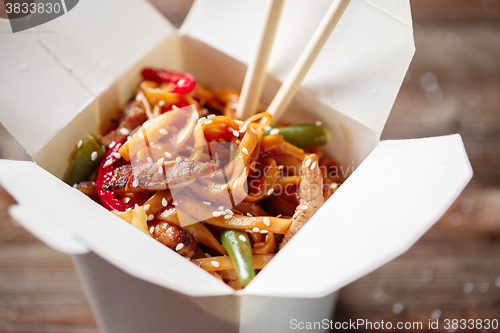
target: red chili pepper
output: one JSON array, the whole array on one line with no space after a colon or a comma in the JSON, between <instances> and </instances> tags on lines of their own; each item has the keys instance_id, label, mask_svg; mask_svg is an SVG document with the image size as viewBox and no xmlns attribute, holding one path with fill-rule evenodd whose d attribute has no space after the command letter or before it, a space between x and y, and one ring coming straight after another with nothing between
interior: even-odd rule
<instances>
[{"instance_id":1,"label":"red chili pepper","mask_svg":"<svg viewBox=\"0 0 500 333\"><path fill-rule=\"evenodd\" d=\"M156 70L147 68L142 71L142 75L144 79L159 82L174 83L176 86L169 90L168 91L173 93L184 94L191 92L195 88L196 82L193 76L187 73L180 72L168 70Z\"/></svg>"},{"instance_id":2,"label":"red chili pepper","mask_svg":"<svg viewBox=\"0 0 500 333\"><path fill-rule=\"evenodd\" d=\"M115 157L113 153L117 153L123 143L124 139L121 139L110 149L106 153L102 160L97 174L96 185L97 194L102 205L109 210L125 211L129 208L134 208L135 204L142 205L149 199L149 195L138 195L130 198L130 200L126 203L119 199L115 198L115 193L111 191L102 188L105 183L110 180L113 175L114 169L114 164L120 159ZM113 163L107 163L110 159Z\"/></svg>"}]
</instances>

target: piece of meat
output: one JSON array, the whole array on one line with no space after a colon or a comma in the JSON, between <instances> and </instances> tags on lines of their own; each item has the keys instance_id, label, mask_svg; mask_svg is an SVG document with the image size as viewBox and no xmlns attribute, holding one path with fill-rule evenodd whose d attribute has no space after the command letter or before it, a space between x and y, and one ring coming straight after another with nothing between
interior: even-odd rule
<instances>
[{"instance_id":1,"label":"piece of meat","mask_svg":"<svg viewBox=\"0 0 500 333\"><path fill-rule=\"evenodd\" d=\"M181 186L187 186L189 182L195 181L197 178L205 176L212 172L212 164L191 160L186 161L174 162L166 162L159 166L155 163L146 163L135 165L125 165L115 169L110 180L103 185L104 189L123 194L128 193L151 192Z\"/></svg>"},{"instance_id":2,"label":"piece of meat","mask_svg":"<svg viewBox=\"0 0 500 333\"><path fill-rule=\"evenodd\" d=\"M110 132L102 138L103 144L108 147L110 143L114 141L116 142L130 134L134 129L140 126L147 120L147 116L142 102L133 100L125 109L119 121L119 126L114 130Z\"/></svg>"},{"instance_id":3,"label":"piece of meat","mask_svg":"<svg viewBox=\"0 0 500 333\"><path fill-rule=\"evenodd\" d=\"M301 182L299 186L299 191L300 203L297 207L290 226L284 236L283 240L280 245L280 250L293 237L321 206L324 202L323 189L323 178L320 170L317 155L311 154L304 159L301 170Z\"/></svg>"},{"instance_id":4,"label":"piece of meat","mask_svg":"<svg viewBox=\"0 0 500 333\"><path fill-rule=\"evenodd\" d=\"M174 224L168 222L162 221L149 222L148 226L153 229L149 231L151 232L152 237L181 255L188 257L192 257L194 254L197 246L197 242L191 234L184 230L180 227Z\"/></svg>"}]
</instances>

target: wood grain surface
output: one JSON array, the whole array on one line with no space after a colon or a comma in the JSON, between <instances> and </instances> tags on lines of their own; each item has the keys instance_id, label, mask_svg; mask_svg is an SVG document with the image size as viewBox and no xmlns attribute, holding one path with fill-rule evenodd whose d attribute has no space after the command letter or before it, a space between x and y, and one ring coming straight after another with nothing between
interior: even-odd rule
<instances>
[{"instance_id":1,"label":"wood grain surface","mask_svg":"<svg viewBox=\"0 0 500 333\"><path fill-rule=\"evenodd\" d=\"M335 321L363 319L371 321L410 322L423 322L425 326L430 318L439 316L440 328L435 332L450 332L441 325L444 319L500 319L500 1L494 0L412 0L417 51L383 134L383 139L397 139L432 136L456 133L461 133L474 170L473 180L448 211L408 252L341 290ZM12 224L6 210L11 200L6 192L0 190L0 332L98 332L95 321L69 256L50 249L23 229ZM191 2L150 0L178 26L182 22ZM26 159L26 155L2 127L0 131L0 157L5 158ZM487 332L478 329L465 331Z\"/></svg>"}]
</instances>

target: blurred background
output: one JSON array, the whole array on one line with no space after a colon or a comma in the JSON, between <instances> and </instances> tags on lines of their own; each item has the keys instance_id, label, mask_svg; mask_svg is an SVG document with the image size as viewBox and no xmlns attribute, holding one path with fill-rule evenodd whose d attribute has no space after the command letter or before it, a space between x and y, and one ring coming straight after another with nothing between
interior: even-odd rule
<instances>
[{"instance_id":1,"label":"blurred background","mask_svg":"<svg viewBox=\"0 0 500 333\"><path fill-rule=\"evenodd\" d=\"M335 321L363 319L371 321L411 322L416 321L427 323L429 319L500 319L500 0L412 0L416 53L382 136L383 140L425 137L457 133L462 135L474 172L472 181L440 221L406 253L341 290ZM6 212L11 200L3 190L0 194L0 332L98 332L95 321L69 256L50 249L22 228L14 225ZM175 26L180 26L192 4L192 0L150 0ZM0 126L0 158L27 159L26 154L4 128ZM436 332L452 332L440 327ZM477 332L487 332L478 328Z\"/></svg>"}]
</instances>

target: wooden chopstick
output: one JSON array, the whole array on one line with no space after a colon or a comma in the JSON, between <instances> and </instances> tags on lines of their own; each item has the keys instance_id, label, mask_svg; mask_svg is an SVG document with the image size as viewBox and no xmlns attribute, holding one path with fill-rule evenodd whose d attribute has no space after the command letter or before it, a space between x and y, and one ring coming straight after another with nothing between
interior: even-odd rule
<instances>
[{"instance_id":1,"label":"wooden chopstick","mask_svg":"<svg viewBox=\"0 0 500 333\"><path fill-rule=\"evenodd\" d=\"M327 40L350 2L350 0L335 0L332 4L309 42L280 88L267 110L273 117L273 126L281 117L298 90L303 79Z\"/></svg>"},{"instance_id":2,"label":"wooden chopstick","mask_svg":"<svg viewBox=\"0 0 500 333\"><path fill-rule=\"evenodd\" d=\"M267 64L274 40L280 17L285 0L269 0L265 14L257 49L253 59L247 70L236 114L237 118L243 120L252 116L257 110L265 81Z\"/></svg>"}]
</instances>

